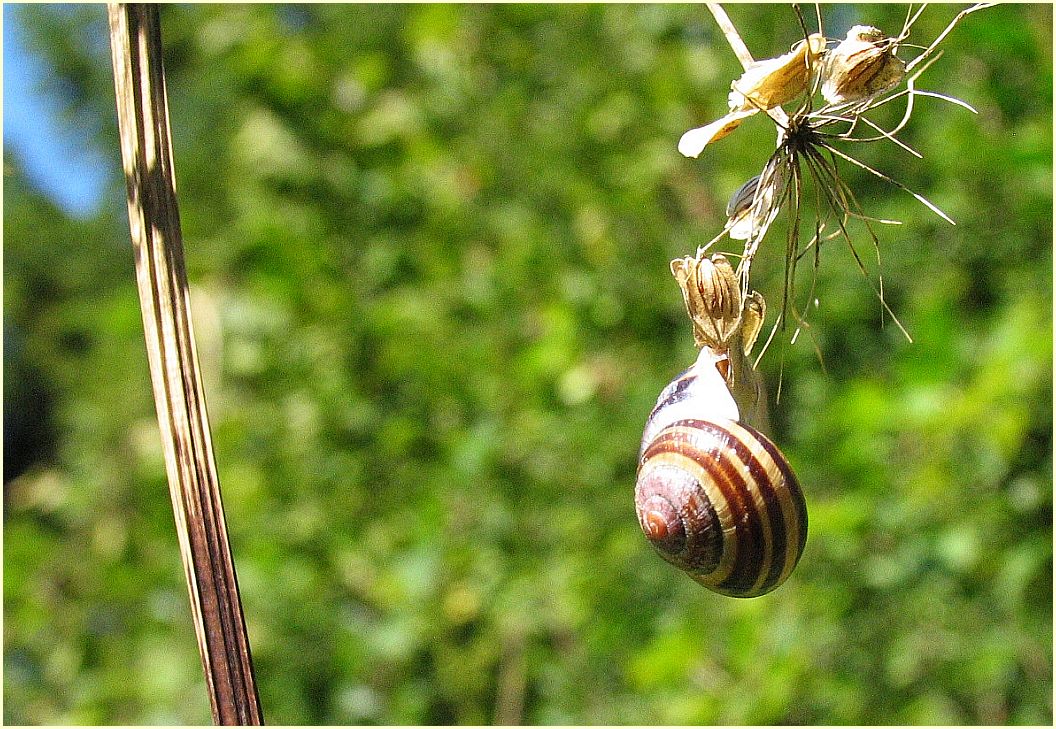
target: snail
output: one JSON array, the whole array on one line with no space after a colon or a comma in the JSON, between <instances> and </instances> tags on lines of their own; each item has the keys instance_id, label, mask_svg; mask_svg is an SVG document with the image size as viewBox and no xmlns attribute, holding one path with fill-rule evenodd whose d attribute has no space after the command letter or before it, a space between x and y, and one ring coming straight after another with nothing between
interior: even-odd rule
<instances>
[{"instance_id":1,"label":"snail","mask_svg":"<svg viewBox=\"0 0 1056 729\"><path fill-rule=\"evenodd\" d=\"M698 359L663 390L646 422L640 448L635 500L640 527L662 557L711 590L733 597L755 597L773 590L785 581L802 555L807 531L806 507L799 484L783 453L755 426L766 427L765 396L747 357L762 325L766 304L756 291L742 297L733 268L720 253L707 258L702 255L673 260L671 269L680 285L693 324L696 343L701 347Z\"/></svg>"},{"instance_id":2,"label":"snail","mask_svg":"<svg viewBox=\"0 0 1056 729\"><path fill-rule=\"evenodd\" d=\"M740 240L760 239L776 217L781 205L774 205L774 195L777 188L775 175L770 174L760 190L761 175L754 176L740 187L733 195L727 204L726 211L727 218L726 229L731 239Z\"/></svg>"}]
</instances>

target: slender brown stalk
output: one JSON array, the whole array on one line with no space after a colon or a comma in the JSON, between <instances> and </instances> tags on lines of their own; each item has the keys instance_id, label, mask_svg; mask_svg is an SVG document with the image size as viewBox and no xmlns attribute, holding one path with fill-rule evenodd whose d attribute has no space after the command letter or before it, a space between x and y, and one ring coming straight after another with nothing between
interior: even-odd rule
<instances>
[{"instance_id":1,"label":"slender brown stalk","mask_svg":"<svg viewBox=\"0 0 1056 729\"><path fill-rule=\"evenodd\" d=\"M216 725L260 725L263 721L232 556L230 552L190 316L187 282L176 196L157 5L108 4L108 10L123 165L127 183L129 220L150 370L182 560L189 589L192 614Z\"/></svg>"},{"instance_id":2,"label":"slender brown stalk","mask_svg":"<svg viewBox=\"0 0 1056 729\"><path fill-rule=\"evenodd\" d=\"M733 51L746 71L754 63L754 59L743 40L723 8L718 3L706 3L706 6L712 14L716 22L726 37Z\"/></svg>"}]
</instances>

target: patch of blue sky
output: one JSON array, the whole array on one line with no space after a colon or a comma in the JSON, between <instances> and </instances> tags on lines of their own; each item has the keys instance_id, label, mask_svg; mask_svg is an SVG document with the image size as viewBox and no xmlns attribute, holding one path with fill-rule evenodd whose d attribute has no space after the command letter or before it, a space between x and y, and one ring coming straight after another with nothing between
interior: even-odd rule
<instances>
[{"instance_id":1,"label":"patch of blue sky","mask_svg":"<svg viewBox=\"0 0 1056 729\"><path fill-rule=\"evenodd\" d=\"M3 142L5 150L17 157L31 183L69 215L79 218L91 217L100 211L108 183L107 177L109 173L107 161L99 150L92 147L85 133L62 120L60 101L44 91L50 70L44 61L33 53L27 46L18 6L5 3L3 9Z\"/></svg>"}]
</instances>

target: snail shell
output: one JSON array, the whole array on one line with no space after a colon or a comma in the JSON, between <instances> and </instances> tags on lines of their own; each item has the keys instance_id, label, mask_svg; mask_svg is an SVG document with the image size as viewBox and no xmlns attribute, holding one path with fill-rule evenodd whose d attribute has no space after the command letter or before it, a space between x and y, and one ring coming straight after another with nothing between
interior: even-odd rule
<instances>
[{"instance_id":1,"label":"snail shell","mask_svg":"<svg viewBox=\"0 0 1056 729\"><path fill-rule=\"evenodd\" d=\"M705 345L696 363L665 387L647 421L641 445L635 496L636 509L641 528L662 557L711 590L733 597L753 597L767 593L782 584L796 566L804 548L807 531L806 505L796 478L784 455L765 435L740 420L738 408L717 365L725 358Z\"/></svg>"}]
</instances>

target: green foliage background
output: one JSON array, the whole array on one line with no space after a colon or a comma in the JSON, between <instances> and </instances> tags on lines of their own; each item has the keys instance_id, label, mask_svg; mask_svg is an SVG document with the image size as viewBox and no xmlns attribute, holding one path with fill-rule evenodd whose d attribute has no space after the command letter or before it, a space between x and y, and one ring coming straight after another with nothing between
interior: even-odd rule
<instances>
[{"instance_id":1,"label":"green foliage background","mask_svg":"<svg viewBox=\"0 0 1056 729\"><path fill-rule=\"evenodd\" d=\"M181 210L219 471L266 718L272 723L1052 723L1052 7L1007 5L970 15L944 42L945 54L919 84L969 101L980 114L923 98L902 139L925 155L921 161L885 142L847 150L931 199L958 222L951 228L903 192L845 164L841 169L869 214L905 222L879 231L886 298L916 340L901 337L840 242L823 249L812 329L796 345L772 348L762 364L773 397L783 370L781 401L772 407L776 440L797 468L809 502L810 534L800 566L786 585L764 598L738 601L708 593L660 560L639 533L631 502L640 427L658 392L694 356L689 328L668 264L718 232L728 196L761 167L775 140L772 125L757 117L693 162L674 149L681 132L720 116L738 63L704 7L688 5L290 6L164 6L162 18ZM31 428L34 462L4 488L4 722L9 723L208 723L209 711L178 556L150 390L124 205L103 6L22 8L69 113L91 144L112 155L112 191L104 211L89 221L69 220L28 183L18 159L4 152L5 421ZM779 55L801 34L788 6L731 6L729 11L756 58ZM830 37L860 22L898 31L904 6L824 6ZM780 234L774 232L752 271L774 310L781 294ZM930 43L958 8L928 8L910 40Z\"/></svg>"}]
</instances>

